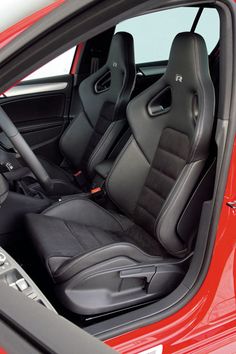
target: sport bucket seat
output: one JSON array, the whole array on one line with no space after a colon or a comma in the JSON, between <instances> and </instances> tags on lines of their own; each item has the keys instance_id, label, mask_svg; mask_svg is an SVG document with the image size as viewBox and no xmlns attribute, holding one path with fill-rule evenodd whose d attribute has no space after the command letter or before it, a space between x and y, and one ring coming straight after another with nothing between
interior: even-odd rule
<instances>
[{"instance_id":1,"label":"sport bucket seat","mask_svg":"<svg viewBox=\"0 0 236 354\"><path fill-rule=\"evenodd\" d=\"M108 57L106 64L95 73L91 75L80 84L79 89L79 95L81 106L80 112L68 127L62 136L59 143L60 150L65 159L72 171L82 170L88 178L93 176L95 166L105 159L119 136L126 122L126 108L130 98L134 85L136 72L135 68L134 57L133 38L129 33L123 32L119 32L113 36ZM40 159L44 167L52 179L59 179L70 184L75 182L73 174L45 159Z\"/></svg>"},{"instance_id":2,"label":"sport bucket seat","mask_svg":"<svg viewBox=\"0 0 236 354\"><path fill-rule=\"evenodd\" d=\"M50 207L40 215L32 214L27 216L28 228L35 247L54 284L56 293L65 307L76 313L87 315L92 315L116 310L164 296L177 287L185 273L185 261L190 253L189 244L191 233L183 235L177 224L198 182L208 158L214 111L214 91L208 68L208 57L205 42L200 35L192 33L180 33L174 39L166 72L162 78L130 102L127 111L128 120L132 131L131 137L116 160L106 182L106 189L109 197L118 208L120 212L113 212L105 209L88 199L74 198Z\"/></svg>"}]
</instances>

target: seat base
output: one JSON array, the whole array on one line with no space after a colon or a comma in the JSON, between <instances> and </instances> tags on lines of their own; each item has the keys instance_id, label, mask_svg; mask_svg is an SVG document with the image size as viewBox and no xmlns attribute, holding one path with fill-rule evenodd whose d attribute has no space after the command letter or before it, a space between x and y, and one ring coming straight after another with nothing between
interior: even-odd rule
<instances>
[{"instance_id":1,"label":"seat base","mask_svg":"<svg viewBox=\"0 0 236 354\"><path fill-rule=\"evenodd\" d=\"M92 315L112 311L131 306L166 295L176 287L184 275L183 264L182 260L169 259L167 254L159 242L140 227L136 225L125 216L111 212L102 208L91 200L71 197L63 202L59 202L45 210L43 215L29 214L26 219L34 245L43 263L50 275L60 301L72 312L85 315Z\"/></svg>"},{"instance_id":2,"label":"seat base","mask_svg":"<svg viewBox=\"0 0 236 354\"><path fill-rule=\"evenodd\" d=\"M81 315L90 316L107 313L145 303L151 300L161 298L169 294L176 288L183 278L185 274L184 265L185 261L176 260L167 260L155 265L146 264L138 265L133 261L124 257L116 257L89 268L78 274L62 284L55 285L55 293L59 300L65 307L73 312Z\"/></svg>"}]
</instances>

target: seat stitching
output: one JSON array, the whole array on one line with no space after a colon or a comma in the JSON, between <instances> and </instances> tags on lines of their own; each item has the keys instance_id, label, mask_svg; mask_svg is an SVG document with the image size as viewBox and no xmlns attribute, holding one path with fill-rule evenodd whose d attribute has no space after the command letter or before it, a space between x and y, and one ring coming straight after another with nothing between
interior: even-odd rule
<instances>
[{"instance_id":1,"label":"seat stitching","mask_svg":"<svg viewBox=\"0 0 236 354\"><path fill-rule=\"evenodd\" d=\"M73 237L77 242L84 252L86 252L86 250L84 246L83 245L76 236L73 229L71 227L68 222L64 221L65 226L67 227Z\"/></svg>"},{"instance_id":2,"label":"seat stitching","mask_svg":"<svg viewBox=\"0 0 236 354\"><path fill-rule=\"evenodd\" d=\"M94 160L99 153L102 148L105 144L110 135L116 126L113 122L109 125L109 126L105 132L102 136L102 137L95 147L89 159L88 166L88 168L91 168L91 166Z\"/></svg>"},{"instance_id":3,"label":"seat stitching","mask_svg":"<svg viewBox=\"0 0 236 354\"><path fill-rule=\"evenodd\" d=\"M156 217L156 215L155 215L150 211L143 206L144 205L139 204L138 207L139 208L140 208L150 215L155 219Z\"/></svg>"},{"instance_id":4,"label":"seat stitching","mask_svg":"<svg viewBox=\"0 0 236 354\"><path fill-rule=\"evenodd\" d=\"M97 242L98 246L101 246L102 245L102 241L101 243L100 241L97 237L97 235L92 231L94 230L90 229L89 230L93 237Z\"/></svg>"},{"instance_id":5,"label":"seat stitching","mask_svg":"<svg viewBox=\"0 0 236 354\"><path fill-rule=\"evenodd\" d=\"M197 131L194 143L192 147L192 151L190 159L193 160L195 156L194 156L196 152L200 139L200 133L202 129L203 124L203 120L202 117L204 116L202 111L201 114L201 119L198 120L198 125L196 131ZM200 87L201 87L202 91L203 92L205 92L204 91L201 79L199 77L199 70L196 70L196 75L198 79ZM200 66L199 62L199 58L196 54L195 58L196 62L196 66L199 68ZM202 106L205 110L205 97L203 93L202 97L203 102ZM194 49L197 53L197 42L195 38L194 41Z\"/></svg>"},{"instance_id":6,"label":"seat stitching","mask_svg":"<svg viewBox=\"0 0 236 354\"><path fill-rule=\"evenodd\" d=\"M110 180L114 170L119 163L122 158L122 157L133 141L136 145L140 151L143 157L147 162L150 166L150 164L143 152L140 148L135 139L133 134L132 134L127 142L116 159L111 170L108 175L106 181L106 187L107 193L109 197L114 203L116 205L121 209L119 210L123 210L123 209L120 204L113 199L112 196L109 185Z\"/></svg>"},{"instance_id":7,"label":"seat stitching","mask_svg":"<svg viewBox=\"0 0 236 354\"><path fill-rule=\"evenodd\" d=\"M168 249L168 247L165 242L162 238L158 236L158 229L160 228L160 224L172 205L168 204L171 198L175 197L176 200L181 193L184 187L185 183L182 183L182 185L176 185L176 189L173 190L167 198L166 202L166 206L167 205L165 210L163 210L162 215L158 215L154 225L154 232L157 236L157 238L161 245L166 249ZM183 178L184 176L183 175L185 174L185 181L187 180L193 168L193 166L192 164L187 172L185 172L184 169L183 169L181 174L179 175L178 180L179 180L181 176ZM179 254L183 253L183 250L176 252L175 253L175 254Z\"/></svg>"},{"instance_id":8,"label":"seat stitching","mask_svg":"<svg viewBox=\"0 0 236 354\"><path fill-rule=\"evenodd\" d=\"M127 245L132 248L133 248L137 251L142 255L147 257L151 260L149 261L156 261L164 258L161 256L152 256L145 252L134 244L129 242L120 242L118 243L114 243L114 247L116 247L116 245L123 245L121 246ZM74 259L72 258L71 262L77 258L77 262L78 260L79 262L89 256L94 256L101 251L102 251L110 247L110 245L108 245L90 252L86 254L81 256L82 257L75 256ZM67 265L67 269L66 270L64 266L64 270L60 270L61 267L60 266L56 272L61 272L58 274L56 274L56 277L60 277L61 276L68 271L75 265L73 264L68 263ZM137 262L138 261L134 258L131 259L133 259ZM131 258L131 256L128 257Z\"/></svg>"},{"instance_id":9,"label":"seat stitching","mask_svg":"<svg viewBox=\"0 0 236 354\"><path fill-rule=\"evenodd\" d=\"M161 200L165 200L166 198L161 195L159 191L153 189L147 185L144 185L144 188L146 188L151 191L151 192L155 194L155 196L158 196Z\"/></svg>"},{"instance_id":10,"label":"seat stitching","mask_svg":"<svg viewBox=\"0 0 236 354\"><path fill-rule=\"evenodd\" d=\"M105 133L102 137L100 141L99 141L92 154L90 158L92 160L94 159L104 145L107 139L112 132L116 127L116 122L120 122L121 121L115 121L115 122L111 122L111 123L107 129ZM91 163L91 161L89 164L90 167ZM101 146L98 146L99 145Z\"/></svg>"},{"instance_id":11,"label":"seat stitching","mask_svg":"<svg viewBox=\"0 0 236 354\"><path fill-rule=\"evenodd\" d=\"M45 213L59 206L75 200L76 201L82 200L87 202L91 204L99 209L105 213L117 222L117 224L122 228L120 229L125 230L123 227L123 226L119 219L114 215L112 213L95 203L90 200L87 200L83 198L76 196L75 197L71 197L71 198L61 202L57 202L57 203L49 207L45 210L44 210L42 215L48 216L49 217L53 217L51 216L45 215ZM62 219L63 221L65 220L63 219Z\"/></svg>"},{"instance_id":12,"label":"seat stitching","mask_svg":"<svg viewBox=\"0 0 236 354\"><path fill-rule=\"evenodd\" d=\"M163 148L159 146L158 149L159 150L161 150L167 153L168 154L169 154L175 157L176 158L178 158L184 161L185 163L186 160L182 157L177 154L174 153L170 151L165 148Z\"/></svg>"},{"instance_id":13,"label":"seat stitching","mask_svg":"<svg viewBox=\"0 0 236 354\"><path fill-rule=\"evenodd\" d=\"M177 180L175 178L170 176L170 175L165 172L160 170L160 169L153 166L151 167L155 170L153 171L156 171L166 177L174 181Z\"/></svg>"}]
</instances>

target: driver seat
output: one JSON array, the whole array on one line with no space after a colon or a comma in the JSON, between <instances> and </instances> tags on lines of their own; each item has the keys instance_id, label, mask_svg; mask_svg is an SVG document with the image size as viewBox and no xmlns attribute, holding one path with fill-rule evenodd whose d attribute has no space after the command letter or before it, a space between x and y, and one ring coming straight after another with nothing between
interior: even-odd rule
<instances>
[{"instance_id":1,"label":"driver seat","mask_svg":"<svg viewBox=\"0 0 236 354\"><path fill-rule=\"evenodd\" d=\"M94 168L101 162L106 159L108 154L112 149L123 131L127 123L126 114L126 108L130 98L135 82L136 72L134 58L133 38L131 34L124 32L118 32L113 37L111 43L107 61L100 69L81 82L79 89L80 110L78 114L64 132L59 142L59 148L68 168L63 168L56 165L50 161L41 157L40 161L51 179L58 179L63 181L72 186L72 191L76 194L76 189L73 190L77 185L73 173L83 172L85 179L92 180L95 174Z\"/></svg>"},{"instance_id":2,"label":"driver seat","mask_svg":"<svg viewBox=\"0 0 236 354\"><path fill-rule=\"evenodd\" d=\"M125 308L167 295L177 287L185 273L186 260L190 252L191 233L183 235L177 225L203 170L209 155L209 148L212 131L214 111L214 89L209 73L207 49L204 40L200 35L186 32L177 35L172 45L167 71L162 78L130 102L127 113L132 135L117 159L106 181L106 189L109 197L118 208L118 212L107 210L90 200L76 197L55 204L39 215L31 214L27 216L28 229L35 248L52 280L57 295L66 308L77 314L94 315Z\"/></svg>"}]
</instances>

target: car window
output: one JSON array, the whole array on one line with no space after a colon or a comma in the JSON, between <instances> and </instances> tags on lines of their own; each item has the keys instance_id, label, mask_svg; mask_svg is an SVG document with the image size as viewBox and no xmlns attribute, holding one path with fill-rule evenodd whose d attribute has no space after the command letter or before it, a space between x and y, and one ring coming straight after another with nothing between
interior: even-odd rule
<instances>
[{"instance_id":1,"label":"car window","mask_svg":"<svg viewBox=\"0 0 236 354\"><path fill-rule=\"evenodd\" d=\"M52 60L31 74L22 81L37 79L49 77L53 77L63 75L69 74L72 64L76 48L77 47L74 47L69 50Z\"/></svg>"},{"instance_id":2,"label":"car window","mask_svg":"<svg viewBox=\"0 0 236 354\"><path fill-rule=\"evenodd\" d=\"M172 9L155 13L151 13L136 17L122 22L116 26L116 32L124 31L132 34L134 39L135 53L135 60L137 64L169 60L168 59L172 42L177 33L191 30L194 21L199 8L195 7L188 8L182 7L183 8ZM216 45L219 38L219 19L218 12L214 9L204 9L195 32L202 34L206 41L209 53Z\"/></svg>"},{"instance_id":3,"label":"car window","mask_svg":"<svg viewBox=\"0 0 236 354\"><path fill-rule=\"evenodd\" d=\"M205 8L200 18L197 26L195 32L200 34L201 35L202 35L206 42L208 53L211 53L212 51L215 47L219 39L220 33L220 22L218 13L216 9Z\"/></svg>"}]
</instances>

